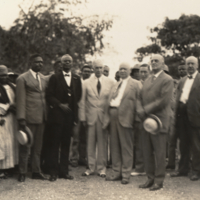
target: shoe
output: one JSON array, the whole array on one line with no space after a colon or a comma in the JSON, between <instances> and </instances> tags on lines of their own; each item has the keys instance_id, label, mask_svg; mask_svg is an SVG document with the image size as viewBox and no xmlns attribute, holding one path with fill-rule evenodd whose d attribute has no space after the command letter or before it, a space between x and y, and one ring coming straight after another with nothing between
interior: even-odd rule
<instances>
[{"instance_id":1,"label":"shoe","mask_svg":"<svg viewBox=\"0 0 200 200\"><path fill-rule=\"evenodd\" d=\"M143 176L147 174L144 172L133 172L132 171L131 176Z\"/></svg>"},{"instance_id":2,"label":"shoe","mask_svg":"<svg viewBox=\"0 0 200 200\"><path fill-rule=\"evenodd\" d=\"M47 177L46 177L41 173L32 173L32 179L46 180L48 180Z\"/></svg>"},{"instance_id":3,"label":"shoe","mask_svg":"<svg viewBox=\"0 0 200 200\"><path fill-rule=\"evenodd\" d=\"M115 181L122 180L121 176L116 176L118 177L112 176L108 177L106 177L106 181Z\"/></svg>"},{"instance_id":4,"label":"shoe","mask_svg":"<svg viewBox=\"0 0 200 200\"><path fill-rule=\"evenodd\" d=\"M139 185L139 189L140 188L144 189L149 188L154 184L154 180L152 180L148 179L146 183L141 185Z\"/></svg>"},{"instance_id":5,"label":"shoe","mask_svg":"<svg viewBox=\"0 0 200 200\"><path fill-rule=\"evenodd\" d=\"M167 164L166 169L173 170L175 169L175 165L168 165Z\"/></svg>"},{"instance_id":6,"label":"shoe","mask_svg":"<svg viewBox=\"0 0 200 200\"><path fill-rule=\"evenodd\" d=\"M82 176L89 176L94 174L95 173L91 173L87 171L85 172L84 173L83 171Z\"/></svg>"},{"instance_id":7,"label":"shoe","mask_svg":"<svg viewBox=\"0 0 200 200\"><path fill-rule=\"evenodd\" d=\"M51 175L49 179L49 181L53 182L57 180L57 176L55 175Z\"/></svg>"},{"instance_id":8,"label":"shoe","mask_svg":"<svg viewBox=\"0 0 200 200\"><path fill-rule=\"evenodd\" d=\"M191 181L197 181L199 178L200 177L196 174L193 174L190 178Z\"/></svg>"},{"instance_id":9,"label":"shoe","mask_svg":"<svg viewBox=\"0 0 200 200\"><path fill-rule=\"evenodd\" d=\"M25 182L26 176L25 174L19 174L18 181L21 182Z\"/></svg>"},{"instance_id":10,"label":"shoe","mask_svg":"<svg viewBox=\"0 0 200 200\"><path fill-rule=\"evenodd\" d=\"M163 184L155 184L157 183L153 184L152 188L151 186L149 190L152 191L158 190L162 188L163 188Z\"/></svg>"},{"instance_id":11,"label":"shoe","mask_svg":"<svg viewBox=\"0 0 200 200\"><path fill-rule=\"evenodd\" d=\"M121 184L128 184L130 182L128 180L122 179Z\"/></svg>"},{"instance_id":12,"label":"shoe","mask_svg":"<svg viewBox=\"0 0 200 200\"><path fill-rule=\"evenodd\" d=\"M62 178L72 180L74 179L74 177L68 174L61 174L60 173L59 178Z\"/></svg>"},{"instance_id":13,"label":"shoe","mask_svg":"<svg viewBox=\"0 0 200 200\"><path fill-rule=\"evenodd\" d=\"M103 178L106 178L106 174L100 173L102 174L98 173L98 177L99 176Z\"/></svg>"},{"instance_id":14,"label":"shoe","mask_svg":"<svg viewBox=\"0 0 200 200\"><path fill-rule=\"evenodd\" d=\"M175 172L169 175L173 178L174 177L188 176L188 173Z\"/></svg>"}]
</instances>

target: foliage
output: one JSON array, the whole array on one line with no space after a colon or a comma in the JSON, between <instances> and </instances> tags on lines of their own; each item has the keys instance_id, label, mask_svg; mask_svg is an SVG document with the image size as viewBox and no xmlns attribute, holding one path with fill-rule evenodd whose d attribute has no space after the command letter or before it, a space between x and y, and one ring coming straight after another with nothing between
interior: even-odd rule
<instances>
[{"instance_id":1,"label":"foliage","mask_svg":"<svg viewBox=\"0 0 200 200\"><path fill-rule=\"evenodd\" d=\"M73 58L76 65L78 65L84 62L87 55L92 55L97 52L100 53L104 46L103 40L104 38L104 31L108 31L112 27L113 21L112 19L105 20L96 15L87 17L73 15L73 8L85 3L84 1L76 0L48 0L47 2L41 1L39 5L31 5L27 12L21 8L19 18L15 20L14 25L7 31L0 29L0 41L5 41L0 43L1 56L1 60L9 64L12 68L16 68L20 71L26 71L28 67L28 60L31 54L36 53L40 53L43 57L46 66L45 71L50 71L46 68L52 64L57 58L66 53L70 54Z\"/></svg>"}]
</instances>

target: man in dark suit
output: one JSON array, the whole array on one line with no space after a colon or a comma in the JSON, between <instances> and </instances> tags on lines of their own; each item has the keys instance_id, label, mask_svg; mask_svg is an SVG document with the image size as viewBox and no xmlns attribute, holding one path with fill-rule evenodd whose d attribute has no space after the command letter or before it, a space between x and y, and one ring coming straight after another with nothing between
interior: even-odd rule
<instances>
[{"instance_id":1,"label":"man in dark suit","mask_svg":"<svg viewBox=\"0 0 200 200\"><path fill-rule=\"evenodd\" d=\"M46 179L41 172L40 165L40 157L43 139L44 123L46 120L46 104L45 97L46 81L43 75L39 73L43 65L43 60L41 56L36 54L30 57L30 63L31 69L19 76L16 83L17 84L16 89L16 102L17 116L19 127L19 129L24 130L26 124L30 129L33 135L34 139L34 143L31 150L31 154L32 162L31 160L32 172L33 172L32 177L34 179L42 179L42 180ZM20 144L19 157L19 172L20 172L18 180L21 182L24 182L27 171L28 158L29 154L29 147Z\"/></svg>"},{"instance_id":2,"label":"man in dark suit","mask_svg":"<svg viewBox=\"0 0 200 200\"><path fill-rule=\"evenodd\" d=\"M50 139L50 144L51 148L50 155L51 153L50 170L50 181L56 181L59 174L59 178L70 179L70 180L74 178L68 174L68 163L70 142L72 133L73 125L78 123L78 105L76 104L80 101L82 91L80 78L76 75L71 73L71 70L73 62L72 57L67 54L62 56L61 60L63 69L61 73L55 74L51 76L47 89L46 94L46 98L49 105L51 109L49 110L48 119L48 123L52 125L52 130L49 135Z\"/></svg>"},{"instance_id":3,"label":"man in dark suit","mask_svg":"<svg viewBox=\"0 0 200 200\"><path fill-rule=\"evenodd\" d=\"M147 182L145 184L138 186L141 188L150 188L150 191L157 190L163 187L163 183L165 175L165 167L166 147L166 143L167 133L169 129L170 115L171 111L170 110L170 101L172 96L173 88L173 81L170 76L163 72L164 62L164 58L160 55L155 55L151 58L151 62L153 73L144 83L141 91L140 100L142 107L138 107L138 114L140 118L144 120L149 114L156 115L161 120L162 124L162 128L157 135L153 135L147 131L143 130L143 150L145 170L148 178Z\"/></svg>"},{"instance_id":4,"label":"man in dark suit","mask_svg":"<svg viewBox=\"0 0 200 200\"><path fill-rule=\"evenodd\" d=\"M179 83L177 88L176 109L176 127L180 141L180 150L181 156L179 164L178 172L171 174L171 177L187 176L190 169L190 150L192 154L192 169L193 173L189 180L195 181L199 179L200 169L200 92L199 94L200 88L200 75L197 70L198 68L198 59L192 56L186 59L186 67L188 75L181 79Z\"/></svg>"}]
</instances>

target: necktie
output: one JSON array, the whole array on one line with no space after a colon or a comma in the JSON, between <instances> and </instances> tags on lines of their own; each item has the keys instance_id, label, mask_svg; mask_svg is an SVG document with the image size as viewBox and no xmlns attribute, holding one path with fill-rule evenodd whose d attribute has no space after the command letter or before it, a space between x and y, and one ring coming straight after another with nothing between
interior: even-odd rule
<instances>
[{"instance_id":1,"label":"necktie","mask_svg":"<svg viewBox=\"0 0 200 200\"><path fill-rule=\"evenodd\" d=\"M192 75L188 75L188 78L191 79L194 77Z\"/></svg>"},{"instance_id":2,"label":"necktie","mask_svg":"<svg viewBox=\"0 0 200 200\"><path fill-rule=\"evenodd\" d=\"M101 88L101 84L98 78L97 89L99 95Z\"/></svg>"},{"instance_id":3,"label":"necktie","mask_svg":"<svg viewBox=\"0 0 200 200\"><path fill-rule=\"evenodd\" d=\"M121 82L118 86L116 90L113 94L112 99L115 99L118 95L119 94L119 90L122 84L122 80Z\"/></svg>"},{"instance_id":4,"label":"necktie","mask_svg":"<svg viewBox=\"0 0 200 200\"><path fill-rule=\"evenodd\" d=\"M64 75L70 77L70 75L68 74L66 74Z\"/></svg>"},{"instance_id":5,"label":"necktie","mask_svg":"<svg viewBox=\"0 0 200 200\"><path fill-rule=\"evenodd\" d=\"M37 72L36 74L36 80L37 80L39 85L39 89L42 90L41 85L39 78L39 76Z\"/></svg>"}]
</instances>

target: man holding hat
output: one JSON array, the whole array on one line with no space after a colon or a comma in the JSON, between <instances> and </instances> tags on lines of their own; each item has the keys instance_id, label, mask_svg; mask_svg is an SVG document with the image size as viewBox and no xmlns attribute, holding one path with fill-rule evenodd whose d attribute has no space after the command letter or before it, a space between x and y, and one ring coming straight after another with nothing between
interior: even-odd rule
<instances>
[{"instance_id":1,"label":"man holding hat","mask_svg":"<svg viewBox=\"0 0 200 200\"><path fill-rule=\"evenodd\" d=\"M106 128L110 122L111 132L111 148L112 166L112 170L113 174L112 174L105 179L108 181L114 181L121 180L121 184L125 184L129 183L133 162L133 132L134 122L136 118L136 106L140 88L139 81L135 80L130 77L130 65L124 62L120 64L119 69L120 78L123 79L119 82L117 82L110 92L109 99L106 112L106 116L104 118L104 128Z\"/></svg>"},{"instance_id":2,"label":"man holding hat","mask_svg":"<svg viewBox=\"0 0 200 200\"><path fill-rule=\"evenodd\" d=\"M93 63L94 71L94 75L90 75L92 76L84 82L83 87L83 94L82 99L80 103L80 119L85 126L87 126L87 145L88 163L89 169L85 171L82 175L87 176L94 174L95 170L97 164L98 175L103 178L107 177L106 176L106 157L107 159L106 152L106 142L107 136L106 131L102 130L105 110L105 107L108 103L108 98L112 87L115 82L103 75L103 62L100 60L95 60ZM97 160L96 157L96 146L98 150L97 156Z\"/></svg>"},{"instance_id":3,"label":"man holding hat","mask_svg":"<svg viewBox=\"0 0 200 200\"><path fill-rule=\"evenodd\" d=\"M157 118L161 121L162 125L160 127L157 120L156 121L158 128L155 132L151 132L143 129L143 148L145 168L148 180L145 184L138 186L141 188L150 188L150 191L157 190L163 187L163 183L165 175L165 167L166 149L166 145L167 133L169 129L170 115L170 104L172 96L173 88L173 81L171 77L163 72L164 62L164 58L160 55L157 54L151 57L151 62L153 73L144 83L140 96L140 100L143 108L138 107L137 110L139 117L144 120L153 114Z\"/></svg>"},{"instance_id":4,"label":"man holding hat","mask_svg":"<svg viewBox=\"0 0 200 200\"><path fill-rule=\"evenodd\" d=\"M32 179L38 179L44 180L46 179L41 172L40 165L40 157L43 140L44 124L46 120L46 103L45 98L46 80L44 76L40 72L43 66L43 61L42 57L38 54L33 54L29 60L31 68L26 72L19 76L16 83L17 84L16 91L17 115L18 122L20 130L25 131L26 126L30 129L33 135L34 141L31 150L31 157ZM17 181L24 182L26 177L27 169L30 146L24 145L20 145L19 158L19 177Z\"/></svg>"},{"instance_id":5,"label":"man holding hat","mask_svg":"<svg viewBox=\"0 0 200 200\"><path fill-rule=\"evenodd\" d=\"M179 164L178 172L171 174L171 177L187 176L190 170L190 158L192 152L192 174L190 180L194 181L199 179L200 171L200 92L199 94L200 88L200 75L197 70L198 68L198 60L195 56L191 56L186 59L186 67L188 75L181 79L177 87L177 94L175 115L176 119L176 127L178 136L180 140L180 150L181 156Z\"/></svg>"},{"instance_id":6,"label":"man holding hat","mask_svg":"<svg viewBox=\"0 0 200 200\"><path fill-rule=\"evenodd\" d=\"M62 66L62 71L57 74L53 74L50 79L46 92L46 99L50 107L48 115L48 123L51 124L52 130L49 134L49 146L51 146L50 157L50 181L56 181L58 177L61 178L72 180L73 176L69 175L68 171L69 155L69 151L72 133L73 126L78 124L78 103L81 97L82 90L80 77L72 73L71 70L73 66L73 58L67 54L62 56L61 60Z\"/></svg>"}]
</instances>

